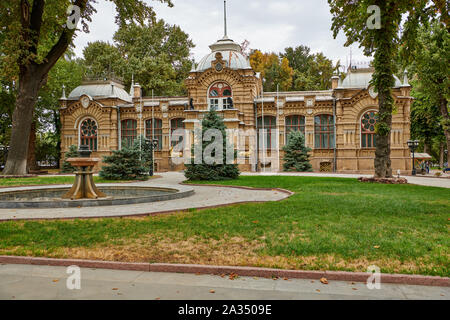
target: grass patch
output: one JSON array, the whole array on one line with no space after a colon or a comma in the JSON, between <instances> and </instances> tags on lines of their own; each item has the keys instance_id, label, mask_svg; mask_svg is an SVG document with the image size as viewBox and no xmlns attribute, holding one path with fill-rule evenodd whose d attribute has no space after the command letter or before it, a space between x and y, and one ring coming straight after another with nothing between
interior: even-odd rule
<instances>
[{"instance_id":1,"label":"grass patch","mask_svg":"<svg viewBox=\"0 0 450 320\"><path fill-rule=\"evenodd\" d=\"M214 184L287 189L296 193L288 199L280 202L260 204L249 204L163 216L142 218L59 221L46 221L8 222L0 223L0 254L42 256L60 258L72 258L146 262L191 263L315 270L366 271L368 266L374 264L379 266L382 272L449 276L449 245L450 191L446 189L408 185L388 185L361 183L353 179L302 177L243 177L234 181L214 182Z\"/></svg>"}]
</instances>

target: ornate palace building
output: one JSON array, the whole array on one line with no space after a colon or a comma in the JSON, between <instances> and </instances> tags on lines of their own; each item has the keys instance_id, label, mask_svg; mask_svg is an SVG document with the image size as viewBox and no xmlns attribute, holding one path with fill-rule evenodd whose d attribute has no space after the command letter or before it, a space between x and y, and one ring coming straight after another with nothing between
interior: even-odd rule
<instances>
[{"instance_id":1,"label":"ornate palace building","mask_svg":"<svg viewBox=\"0 0 450 320\"><path fill-rule=\"evenodd\" d=\"M373 73L372 69L350 69L345 79L341 81L338 76L332 77L332 88L323 91L263 93L261 76L253 70L247 57L243 54L240 46L226 36L210 46L212 52L202 59L186 80L188 95L183 97L143 97L140 85L133 83L128 93L119 81L87 81L61 100L62 142L62 153L66 152L71 145L87 144L94 151L93 156L101 158L144 135L150 139L159 141L155 155L156 171L182 170L184 166L173 159L181 157L183 152L173 152L172 133L179 128L192 131L210 109L215 109L223 118L228 128L246 131L264 130L265 139L260 139L258 144L245 143L237 151L246 163L240 164L241 171L252 171L277 170L282 164L283 150L288 133L294 129L304 132L307 146L311 148L311 162L315 171L351 173L373 173L376 141L375 137L378 103L377 94L369 84ZM410 124L411 88L405 75L402 82L397 77L393 92L396 108L393 118L391 142L393 171L409 172L412 164L407 142L410 136ZM185 151L190 149L190 143L186 143Z\"/></svg>"}]
</instances>

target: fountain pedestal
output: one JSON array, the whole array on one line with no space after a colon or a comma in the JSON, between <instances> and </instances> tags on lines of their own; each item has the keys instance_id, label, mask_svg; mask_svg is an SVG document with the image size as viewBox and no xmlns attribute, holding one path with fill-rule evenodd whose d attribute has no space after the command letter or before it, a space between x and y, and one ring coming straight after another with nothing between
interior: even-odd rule
<instances>
[{"instance_id":1,"label":"fountain pedestal","mask_svg":"<svg viewBox=\"0 0 450 320\"><path fill-rule=\"evenodd\" d=\"M74 173L76 175L74 184L70 190L61 198L66 199L76 200L80 199L92 199L105 198L108 196L101 192L96 186L93 179L93 167L101 160L97 158L70 158L66 160L78 170Z\"/></svg>"}]
</instances>

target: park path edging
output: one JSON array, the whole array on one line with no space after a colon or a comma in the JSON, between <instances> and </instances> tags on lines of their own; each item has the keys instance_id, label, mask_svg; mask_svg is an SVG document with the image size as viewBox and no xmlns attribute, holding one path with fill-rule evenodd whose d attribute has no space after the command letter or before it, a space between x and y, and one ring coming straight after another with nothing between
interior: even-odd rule
<instances>
[{"instance_id":1,"label":"park path edging","mask_svg":"<svg viewBox=\"0 0 450 320\"><path fill-rule=\"evenodd\" d=\"M70 259L59 259L43 258L8 256L0 256L0 264L16 264L46 266L60 266L65 267L75 265L82 268L107 269L114 270L152 272L183 273L194 274L217 275L227 275L234 274L240 276L271 278L305 279L318 280L325 277L327 280L342 281L366 282L371 274L360 272L328 271L317 271L287 270L251 267L216 266L198 265L162 264L113 262L111 261L101 261ZM450 287L450 278L446 277L395 274L381 274L381 283L430 286Z\"/></svg>"}]
</instances>

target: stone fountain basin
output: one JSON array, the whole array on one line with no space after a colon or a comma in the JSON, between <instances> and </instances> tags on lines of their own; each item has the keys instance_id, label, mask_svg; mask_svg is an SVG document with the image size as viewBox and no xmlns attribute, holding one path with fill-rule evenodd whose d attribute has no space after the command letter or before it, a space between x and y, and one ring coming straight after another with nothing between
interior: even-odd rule
<instances>
[{"instance_id":1,"label":"stone fountain basin","mask_svg":"<svg viewBox=\"0 0 450 320\"><path fill-rule=\"evenodd\" d=\"M69 191L70 187L66 186L40 187L30 188L11 188L0 190L0 209L43 208L70 208L127 205L148 203L185 198L194 195L194 189L187 186L163 187L117 186L106 185L97 187L109 196L107 198L71 200L62 199L61 196Z\"/></svg>"}]
</instances>

